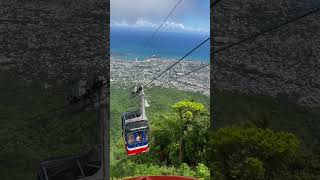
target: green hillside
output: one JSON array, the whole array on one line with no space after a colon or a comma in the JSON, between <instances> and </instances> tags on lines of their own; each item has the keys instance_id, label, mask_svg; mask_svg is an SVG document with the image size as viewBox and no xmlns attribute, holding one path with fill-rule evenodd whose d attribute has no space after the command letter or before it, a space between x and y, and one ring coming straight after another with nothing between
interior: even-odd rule
<instances>
[{"instance_id":1,"label":"green hillside","mask_svg":"<svg viewBox=\"0 0 320 180\"><path fill-rule=\"evenodd\" d=\"M318 146L319 136L318 132L320 121L319 122L320 113L319 109L314 109L303 107L289 103L286 99L278 99L262 96L256 96L243 94L232 92L215 90L215 94L211 96L215 113L213 133L223 128L231 126L237 126L242 127L245 133L247 128L255 128L270 129L275 133L274 136L278 136L277 133L292 133L297 136L299 142L301 142L301 150L293 156L300 156L300 151L302 156L314 157L309 153ZM112 116L111 121L114 133L112 133L112 139L111 168L114 176L118 177L140 175L144 174L140 172L150 172L155 164L167 170L160 170L148 175L164 175L168 172L172 174L179 175L179 166L162 162L157 159L152 152L136 157L128 157L124 156L124 149L120 131L120 113L124 110L129 109L133 110L139 106L134 106L128 100L130 90L123 90L111 88L111 106ZM151 107L147 109L148 115L152 126L155 126L156 121L161 121L163 115L172 114L171 106L175 103L184 99L191 98L204 104L209 110L209 98L201 94L169 89L153 88L148 91L148 94ZM191 171L195 169L195 166L190 165ZM143 171L136 171L135 168L144 169ZM211 169L214 173L219 170L215 169ZM131 173L127 171L133 171L138 173ZM308 175L305 177L313 177L313 175ZM311 164L310 169L315 168ZM210 162L206 164L210 166ZM298 179L301 177L297 175ZM135 103L138 104L136 99ZM319 162L315 162L317 165ZM121 171L118 173L114 172Z\"/></svg>"},{"instance_id":2,"label":"green hillside","mask_svg":"<svg viewBox=\"0 0 320 180\"><path fill-rule=\"evenodd\" d=\"M197 172L196 166L193 171L187 164L185 164L179 167L174 167L174 165L162 164L153 154L155 147L152 147L152 140L150 140L151 148L152 148L149 153L139 155L135 157L126 157L122 136L121 138L121 112L128 111L133 111L139 108L139 98L131 99L129 95L131 91L128 89L123 89L112 87L111 90L111 133L111 177L115 178L119 178L142 175L173 175L196 176L196 173L201 170L199 168L206 168L199 165ZM153 87L145 91L150 107L146 109L147 113L146 112L151 128L150 136L152 136L158 121L161 121L162 116L172 113L171 106L177 102L187 99L193 99L205 105L207 110L209 107L209 97L203 95L199 93L187 92L174 89L168 89ZM153 137L149 138L153 140Z\"/></svg>"},{"instance_id":3,"label":"green hillside","mask_svg":"<svg viewBox=\"0 0 320 180\"><path fill-rule=\"evenodd\" d=\"M208 107L209 105L209 97L205 96L200 93L196 93L178 90L176 89L172 89L158 88L154 87L146 90L146 97L150 106L150 107L146 109L146 115L150 120L151 124L155 118L170 111L170 106L177 102L188 98L192 98L204 104ZM139 109L139 98L133 98L135 99L130 98L130 94L131 90L118 88L111 86L110 92L111 96L110 100L111 122L111 126L112 134L111 138L119 138L121 135L121 113L127 111L133 111Z\"/></svg>"},{"instance_id":4,"label":"green hillside","mask_svg":"<svg viewBox=\"0 0 320 180\"><path fill-rule=\"evenodd\" d=\"M39 162L47 158L52 157L84 153L90 150L96 142L98 124L96 111L92 109L83 109L81 104L77 106L67 107L60 111L48 113L46 112L66 104L66 96L72 89L58 83L50 83L55 89L49 90L44 88L43 83L36 81L28 83L9 73L0 73L0 80L1 85L0 96L0 177L5 180L16 180L20 179L31 180L35 179ZM241 127L256 127L264 129L268 128L276 132L293 132L300 139L303 149L302 154L309 157L301 156L306 164L300 163L310 171L320 172L316 167L319 163L316 151L320 135L318 129L320 128L319 124L320 110L302 107L288 103L285 99L274 99L269 97L255 96L229 92L216 91L211 97L215 111L214 126L214 132L218 132L221 128L236 124ZM174 162L177 155L169 152L167 159L162 161L160 155L154 156L159 151L159 147L153 147L150 153L134 157L127 157L124 153L124 148L121 136L120 117L121 112L138 109L137 98L131 101L129 97L129 90L111 86L111 168L112 176L119 178L127 176L143 175L146 171L150 174L167 174L186 175L204 177L208 167L215 171L214 167L210 165L210 159L200 158L203 163L193 163L191 158L187 157L188 164L181 164ZM155 127L151 135L153 144L159 144L166 133L171 133L162 127L169 127L160 123L174 122L175 114L171 106L184 99L192 99L205 105L206 109L209 109L209 98L201 94L172 89L152 88L146 91L147 96L150 106L147 110L147 115L150 120L151 126ZM171 148L172 152L176 152L176 148L173 143L171 147L163 147L167 150ZM209 139L214 137L207 135ZM309 155L311 150L313 154ZM219 134L214 136L219 137Z\"/></svg>"},{"instance_id":5,"label":"green hillside","mask_svg":"<svg viewBox=\"0 0 320 180\"><path fill-rule=\"evenodd\" d=\"M243 123L246 121L261 121L257 124L264 122L267 127L277 131L283 131L292 132L302 139L304 147L308 147L310 150L310 146L318 144L320 139L320 109L303 107L290 103L285 99L280 98L276 99L263 96L256 96L238 93L215 90L215 94L212 95L214 110L216 114L216 119L213 125L218 128L226 126L226 125Z\"/></svg>"},{"instance_id":6,"label":"green hillside","mask_svg":"<svg viewBox=\"0 0 320 180\"><path fill-rule=\"evenodd\" d=\"M53 84L55 90L48 90L44 89L43 83L37 81L29 83L19 79L14 74L6 73L0 73L0 82L1 86L0 93L0 177L4 180L35 180L40 161L52 157L79 154L88 151L93 145L98 122L96 112L91 109L78 111L81 107L81 105L73 107L67 107L55 112L51 110L63 106L67 103L65 96L68 91L63 91L67 87L57 84Z\"/></svg>"}]
</instances>

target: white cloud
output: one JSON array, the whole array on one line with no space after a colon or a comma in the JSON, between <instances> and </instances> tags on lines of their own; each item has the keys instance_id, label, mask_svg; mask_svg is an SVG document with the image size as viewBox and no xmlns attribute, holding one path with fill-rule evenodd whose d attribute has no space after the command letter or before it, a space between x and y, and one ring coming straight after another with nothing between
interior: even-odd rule
<instances>
[{"instance_id":1,"label":"white cloud","mask_svg":"<svg viewBox=\"0 0 320 180\"><path fill-rule=\"evenodd\" d=\"M117 22L119 21L111 21L110 25L112 26L125 27L129 27L129 24L125 21Z\"/></svg>"},{"instance_id":2,"label":"white cloud","mask_svg":"<svg viewBox=\"0 0 320 180\"><path fill-rule=\"evenodd\" d=\"M125 21L126 20L118 21L112 20L111 23L111 27L117 27L136 28L155 29L158 27L159 27L160 23L154 23L146 20L142 18L139 18L139 19L132 23ZM161 29L161 31L185 31L192 32L207 33L210 31L207 29L198 28L188 27L186 26L182 23L180 23L172 21L166 21L163 25Z\"/></svg>"},{"instance_id":3,"label":"white cloud","mask_svg":"<svg viewBox=\"0 0 320 180\"><path fill-rule=\"evenodd\" d=\"M157 27L157 24L147 21L142 18L140 18L135 22L134 26L139 27Z\"/></svg>"},{"instance_id":4,"label":"white cloud","mask_svg":"<svg viewBox=\"0 0 320 180\"><path fill-rule=\"evenodd\" d=\"M165 22L164 27L168 28L179 29L185 29L185 26L181 23L169 22Z\"/></svg>"},{"instance_id":5,"label":"white cloud","mask_svg":"<svg viewBox=\"0 0 320 180\"><path fill-rule=\"evenodd\" d=\"M111 26L116 27L146 28L157 28L164 19L168 13L169 13L179 0L110 0L111 16ZM203 9L201 6L200 0L182 0L178 6L162 28L161 31L176 31L209 32L209 5L207 10ZM202 27L199 28L199 23L191 23L193 18L197 19L201 19L203 18L207 19L208 23L206 26L202 21ZM205 22L207 20L202 20Z\"/></svg>"},{"instance_id":6,"label":"white cloud","mask_svg":"<svg viewBox=\"0 0 320 180\"><path fill-rule=\"evenodd\" d=\"M110 4L111 12L111 19L119 20L120 19L126 19L129 21L135 21L141 17L149 17L152 19L156 19L160 17L162 18L170 12L170 11L175 5L179 0L111 0ZM194 1L198 0L183 0L176 9L174 13L174 17L178 18L186 14L192 13L192 8L196 8Z\"/></svg>"}]
</instances>

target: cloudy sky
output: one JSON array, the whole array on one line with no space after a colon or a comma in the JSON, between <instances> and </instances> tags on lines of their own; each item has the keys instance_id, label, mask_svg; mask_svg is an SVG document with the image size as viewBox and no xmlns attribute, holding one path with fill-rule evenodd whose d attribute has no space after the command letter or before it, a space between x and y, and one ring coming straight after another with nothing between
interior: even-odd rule
<instances>
[{"instance_id":1,"label":"cloudy sky","mask_svg":"<svg viewBox=\"0 0 320 180\"><path fill-rule=\"evenodd\" d=\"M111 27L121 27L143 29L156 29L173 8L179 0L111 0ZM182 2L180 3L160 31L190 32L209 33L210 29L210 0L182 0Z\"/></svg>"}]
</instances>

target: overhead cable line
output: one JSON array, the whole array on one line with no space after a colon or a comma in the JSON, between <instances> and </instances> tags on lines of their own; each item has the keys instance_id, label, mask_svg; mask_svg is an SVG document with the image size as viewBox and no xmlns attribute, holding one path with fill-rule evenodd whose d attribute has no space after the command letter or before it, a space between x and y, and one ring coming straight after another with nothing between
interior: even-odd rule
<instances>
[{"instance_id":1,"label":"overhead cable line","mask_svg":"<svg viewBox=\"0 0 320 180\"><path fill-rule=\"evenodd\" d=\"M45 116L45 115L49 115L49 114L58 112L64 110L74 104L80 103L79 102L83 99L87 99L91 102L86 103L81 109L85 108L93 104L93 105L99 102L100 102L100 100L96 101L92 101L89 96L90 96L96 92L98 88L100 88L106 85L108 83L102 83L101 81L97 81L99 82L95 82L92 86L90 90L89 88L87 91L88 92L83 95L79 97L74 97L73 99L69 100L69 103L52 109L46 112L40 113L33 116L24 120L23 122L26 122L33 119ZM105 101L105 100L106 99L102 100Z\"/></svg>"},{"instance_id":2,"label":"overhead cable line","mask_svg":"<svg viewBox=\"0 0 320 180\"><path fill-rule=\"evenodd\" d=\"M70 104L66 104L61 106L60 106L52 109L46 112L40 113L33 116L22 121L23 122L27 122L27 121L42 117L49 115L53 113L61 112L62 111L71 106ZM87 107L88 107L93 104L95 104L99 102L99 99L98 101L90 102L85 104L80 108L77 110L75 111L77 112L82 110Z\"/></svg>"},{"instance_id":3,"label":"overhead cable line","mask_svg":"<svg viewBox=\"0 0 320 180\"><path fill-rule=\"evenodd\" d=\"M170 82L174 80L178 79L182 77L187 76L191 74L204 68L210 66L210 64L205 64L207 65L200 66L200 67L193 70L185 74L179 76L173 79L171 79L168 81L166 82Z\"/></svg>"},{"instance_id":4,"label":"overhead cable line","mask_svg":"<svg viewBox=\"0 0 320 180\"><path fill-rule=\"evenodd\" d=\"M209 36L208 38L201 42L201 43L191 50L185 55L177 61L170 66L157 76L150 81L150 82L143 86L146 87L152 83L152 82L156 80L165 73L181 61L192 53L199 48L211 38Z\"/></svg>"},{"instance_id":5,"label":"overhead cable line","mask_svg":"<svg viewBox=\"0 0 320 180\"><path fill-rule=\"evenodd\" d=\"M195 48L192 50L179 60L165 70L165 71L160 74L155 78L145 85L144 85L145 87L149 85L155 80L157 79L162 75L169 70L174 66L180 62L182 60L189 55L194 51L197 49L207 41L211 38L209 36L208 38ZM159 30L169 17L176 8L180 3L183 0L180 0L175 6L169 14L157 29L153 34L150 39L152 39ZM217 0L212 4L215 5L222 0Z\"/></svg>"},{"instance_id":6,"label":"overhead cable line","mask_svg":"<svg viewBox=\"0 0 320 180\"><path fill-rule=\"evenodd\" d=\"M294 18L290 20L274 26L266 29L260 32L250 36L241 40L226 46L219 49L215 51L213 51L213 54L222 52L228 49L234 47L232 46L238 45L249 40L259 36L267 33L276 29L278 29L284 26L296 21L320 11L320 8L316 8L315 10L311 11L300 16ZM207 65L202 66L191 71L185 74L179 76L168 81L166 81L166 83L176 80L182 77L187 76L208 66L210 66L210 64L205 64ZM219 0L215 1L217 2L221 1Z\"/></svg>"},{"instance_id":7,"label":"overhead cable line","mask_svg":"<svg viewBox=\"0 0 320 180\"><path fill-rule=\"evenodd\" d=\"M301 19L312 14L316 13L320 11L320 8L318 8L314 10L302 15L297 17L293 19L280 24L266 29L260 32L243 39L231 44L214 51L213 50L213 54L219 53L224 51L228 49L234 47L232 46L238 45L249 40L264 34L279 28L283 26L291 23ZM178 78L189 75L190 74L197 71L202 69L211 64L206 64L208 65L201 66L201 67L191 71L189 73L179 76Z\"/></svg>"},{"instance_id":8,"label":"overhead cable line","mask_svg":"<svg viewBox=\"0 0 320 180\"><path fill-rule=\"evenodd\" d=\"M280 28L284 26L299 20L303 18L318 12L320 11L320 8L316 8L315 10L311 11L300 16L294 18L290 20L274 26L266 29L260 32L248 37L236 42L221 48L213 52L214 54L217 53L224 51L232 47L240 44L247 41L255 38L259 36L269 32Z\"/></svg>"},{"instance_id":9,"label":"overhead cable line","mask_svg":"<svg viewBox=\"0 0 320 180\"><path fill-rule=\"evenodd\" d=\"M52 113L58 112L63 110L70 106L70 104L65 104L67 105L60 106L52 109L46 112L40 113L33 116L29 118L24 120L23 122L27 122L27 121L35 119L43 116L48 115Z\"/></svg>"},{"instance_id":10,"label":"overhead cable line","mask_svg":"<svg viewBox=\"0 0 320 180\"><path fill-rule=\"evenodd\" d=\"M195 88L193 87L199 88L203 90L210 90L210 87L206 87L198 86L199 85L188 83L190 84L186 84L186 82L177 81L177 83L181 84L185 86L191 87Z\"/></svg>"},{"instance_id":11,"label":"overhead cable line","mask_svg":"<svg viewBox=\"0 0 320 180\"><path fill-rule=\"evenodd\" d=\"M179 0L175 5L168 15L166 17L158 27L153 33L149 39L146 39L145 44L144 42L144 46L145 48L154 37L158 32L160 29L171 15L175 10L177 7L182 1L183 0ZM143 77L145 76L143 72Z\"/></svg>"},{"instance_id":12,"label":"overhead cable line","mask_svg":"<svg viewBox=\"0 0 320 180\"><path fill-rule=\"evenodd\" d=\"M154 38L154 37L163 25L171 15L177 7L181 2L183 0L179 0L178 2L166 17L154 32L150 38L146 40L145 45L146 46L149 42L150 40Z\"/></svg>"},{"instance_id":13,"label":"overhead cable line","mask_svg":"<svg viewBox=\"0 0 320 180\"><path fill-rule=\"evenodd\" d=\"M199 67L194 69L195 70L192 70L185 74L178 76L175 78L171 78L167 81L166 81L163 83L160 84L165 84L173 81L183 77L186 76L187 76L193 73L209 66L210 66L210 64L206 64L204 65ZM203 87L198 86L196 86L204 89L208 89ZM191 86L195 86L197 85L193 85Z\"/></svg>"}]
</instances>

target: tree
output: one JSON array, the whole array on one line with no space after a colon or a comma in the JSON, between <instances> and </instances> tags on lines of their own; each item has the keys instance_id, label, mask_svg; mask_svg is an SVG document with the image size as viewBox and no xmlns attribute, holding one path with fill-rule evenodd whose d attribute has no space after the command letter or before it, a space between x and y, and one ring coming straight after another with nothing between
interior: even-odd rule
<instances>
[{"instance_id":1,"label":"tree","mask_svg":"<svg viewBox=\"0 0 320 180\"><path fill-rule=\"evenodd\" d=\"M204 146L207 141L207 131L210 122L207 110L205 108L203 104L193 101L189 100L185 100L174 104L172 108L174 112L166 115L160 115L154 122L152 126L152 135L154 138L154 148L157 152L156 155L159 156L160 161L164 162L168 165L172 165L172 164L177 166L184 162L194 167L199 163L205 160Z\"/></svg>"},{"instance_id":2,"label":"tree","mask_svg":"<svg viewBox=\"0 0 320 180\"><path fill-rule=\"evenodd\" d=\"M180 127L178 131L180 133L179 144L180 148L179 149L179 159L180 163L182 163L184 159L185 147L185 140L188 135L188 132L192 131L196 124L197 126L196 120L198 116L206 114L207 111L205 109L203 104L195 102L194 100L184 100L177 103L172 106L173 110L178 114L179 118L179 123Z\"/></svg>"},{"instance_id":3,"label":"tree","mask_svg":"<svg viewBox=\"0 0 320 180\"><path fill-rule=\"evenodd\" d=\"M207 161L211 164L211 168L221 172L223 179L231 180L236 179L272 179L281 173L282 170L286 170L291 159L296 156L300 148L300 142L295 135L290 133L278 132L274 132L268 129L232 127L226 127L218 130L217 132L213 133L208 144L207 145L206 152L208 152Z\"/></svg>"},{"instance_id":4,"label":"tree","mask_svg":"<svg viewBox=\"0 0 320 180\"><path fill-rule=\"evenodd\" d=\"M284 172L282 176L287 178L288 179L297 180L304 179L302 180L307 180L320 179L320 152L316 144L313 148L310 149L313 151L301 151L297 157L293 158L289 165L288 170L289 171Z\"/></svg>"},{"instance_id":5,"label":"tree","mask_svg":"<svg viewBox=\"0 0 320 180\"><path fill-rule=\"evenodd\" d=\"M180 126L175 117L168 115L169 116L162 115L156 119L158 120L154 122L152 128L152 138L154 142L153 144L154 148L150 149L156 151L155 155L160 159L160 161L164 162L168 165L173 164L177 165L179 162L178 158L179 154L179 145L177 142L180 136Z\"/></svg>"}]
</instances>

